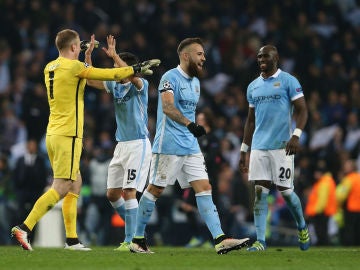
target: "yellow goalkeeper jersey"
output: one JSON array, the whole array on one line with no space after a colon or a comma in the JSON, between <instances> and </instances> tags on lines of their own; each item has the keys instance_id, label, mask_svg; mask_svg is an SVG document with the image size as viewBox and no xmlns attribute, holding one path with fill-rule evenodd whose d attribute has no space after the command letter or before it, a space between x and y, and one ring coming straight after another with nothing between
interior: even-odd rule
<instances>
[{"instance_id":1,"label":"yellow goalkeeper jersey","mask_svg":"<svg viewBox=\"0 0 360 270\"><path fill-rule=\"evenodd\" d=\"M118 80L134 74L133 68L129 67L108 69L101 69L92 67L85 63L77 60L72 60L61 56L47 64L44 70L45 82L47 90L47 94L50 110L50 114L47 129L47 134L52 135L75 136L73 137L83 138L84 112L84 92L86 79L109 80Z\"/></svg>"}]
</instances>

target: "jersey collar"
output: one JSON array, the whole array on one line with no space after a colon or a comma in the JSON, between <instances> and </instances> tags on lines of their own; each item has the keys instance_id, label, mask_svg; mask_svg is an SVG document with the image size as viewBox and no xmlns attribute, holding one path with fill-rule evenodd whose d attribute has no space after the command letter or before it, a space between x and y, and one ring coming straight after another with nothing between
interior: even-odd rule
<instances>
[{"instance_id":1,"label":"jersey collar","mask_svg":"<svg viewBox=\"0 0 360 270\"><path fill-rule=\"evenodd\" d=\"M272 78L277 78L282 70L279 68L278 68L276 72L274 74L267 78L267 79ZM261 73L260 76L263 80L265 80L264 77L262 77Z\"/></svg>"},{"instance_id":2,"label":"jersey collar","mask_svg":"<svg viewBox=\"0 0 360 270\"><path fill-rule=\"evenodd\" d=\"M190 79L192 78L184 72L181 68L179 64L177 67L177 69L181 74L181 76L182 74L185 78Z\"/></svg>"}]
</instances>

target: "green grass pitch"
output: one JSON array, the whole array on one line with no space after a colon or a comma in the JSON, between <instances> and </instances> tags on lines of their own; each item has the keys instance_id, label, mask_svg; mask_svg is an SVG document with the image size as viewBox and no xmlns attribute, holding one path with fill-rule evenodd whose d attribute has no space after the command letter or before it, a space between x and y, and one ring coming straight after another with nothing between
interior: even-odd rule
<instances>
[{"instance_id":1,"label":"green grass pitch","mask_svg":"<svg viewBox=\"0 0 360 270\"><path fill-rule=\"evenodd\" d=\"M25 251L17 246L0 246L0 270L31 270L52 269L91 270L120 269L141 270L164 269L174 270L179 269L200 270L219 269L242 269L255 270L259 269L274 270L284 269L288 270L325 269L343 270L348 269L359 269L360 261L360 247L331 247L327 248L311 247L307 252L301 251L295 247L271 247L262 252L248 252L244 249L231 252L225 255L217 255L214 249L203 249L199 248L189 249L178 247L151 247L155 254L138 254L119 252L112 250L116 247L91 247L94 249L88 252L80 251L71 251L60 248L37 248L32 252Z\"/></svg>"}]
</instances>

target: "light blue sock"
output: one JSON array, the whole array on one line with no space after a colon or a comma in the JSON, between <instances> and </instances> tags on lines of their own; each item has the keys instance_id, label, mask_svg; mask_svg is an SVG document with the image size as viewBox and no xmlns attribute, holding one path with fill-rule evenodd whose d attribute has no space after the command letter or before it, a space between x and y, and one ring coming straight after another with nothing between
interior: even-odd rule
<instances>
[{"instance_id":1,"label":"light blue sock","mask_svg":"<svg viewBox=\"0 0 360 270\"><path fill-rule=\"evenodd\" d=\"M145 228L150 218L155 207L155 203L156 199L153 195L146 191L145 191L142 196L139 202L136 219L136 226L135 237L144 237L145 233Z\"/></svg>"},{"instance_id":2,"label":"light blue sock","mask_svg":"<svg viewBox=\"0 0 360 270\"><path fill-rule=\"evenodd\" d=\"M305 228L306 224L303 213L301 202L299 198L296 193L291 190L286 190L282 192L281 192L283 197L286 202L288 207L294 218L297 224L297 226L299 230Z\"/></svg>"},{"instance_id":3,"label":"light blue sock","mask_svg":"<svg viewBox=\"0 0 360 270\"><path fill-rule=\"evenodd\" d=\"M267 200L268 194L266 193L261 193L259 194L255 194L255 199L253 212L254 214L254 221L256 229L257 240L262 240L260 241L267 242L265 241L266 235L266 231L268 208L268 204Z\"/></svg>"},{"instance_id":4,"label":"light blue sock","mask_svg":"<svg viewBox=\"0 0 360 270\"><path fill-rule=\"evenodd\" d=\"M115 208L116 211L125 222L126 214L126 213L124 205L121 206L117 208Z\"/></svg>"},{"instance_id":5,"label":"light blue sock","mask_svg":"<svg viewBox=\"0 0 360 270\"><path fill-rule=\"evenodd\" d=\"M125 239L124 241L129 243L132 239L134 236L136 223L136 219L137 209L139 208L134 208L130 209L126 209L125 212Z\"/></svg>"},{"instance_id":6,"label":"light blue sock","mask_svg":"<svg viewBox=\"0 0 360 270\"><path fill-rule=\"evenodd\" d=\"M125 221L125 201L121 196L121 198L114 202L109 201L111 202L110 203L115 210L124 221Z\"/></svg>"},{"instance_id":7,"label":"light blue sock","mask_svg":"<svg viewBox=\"0 0 360 270\"><path fill-rule=\"evenodd\" d=\"M211 192L201 192L203 193L198 193L195 195L198 209L200 215L205 222L211 234L214 239L223 234L224 234L221 225L217 209L212 200Z\"/></svg>"}]
</instances>

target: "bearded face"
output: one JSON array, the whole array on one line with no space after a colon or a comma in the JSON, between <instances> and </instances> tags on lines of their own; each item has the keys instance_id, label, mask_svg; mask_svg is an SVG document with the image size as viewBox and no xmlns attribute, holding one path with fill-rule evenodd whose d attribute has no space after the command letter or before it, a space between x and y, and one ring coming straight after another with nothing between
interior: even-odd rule
<instances>
[{"instance_id":1,"label":"bearded face","mask_svg":"<svg viewBox=\"0 0 360 270\"><path fill-rule=\"evenodd\" d=\"M191 77L196 77L200 78L203 74L204 73L203 71L202 62L198 60L198 62L194 61L191 57L189 60L189 66L188 70L189 74L187 74Z\"/></svg>"}]
</instances>

